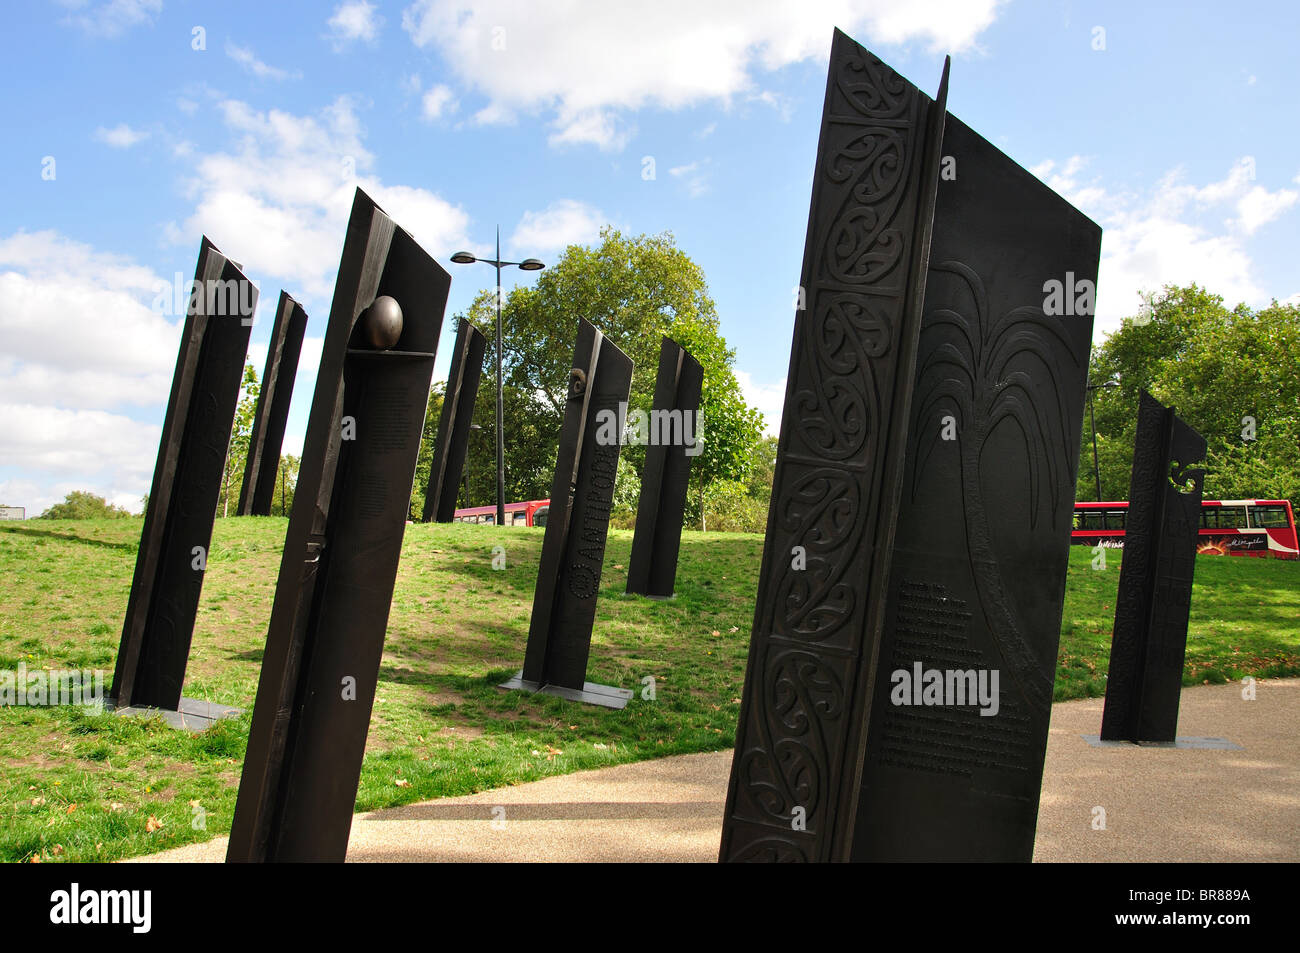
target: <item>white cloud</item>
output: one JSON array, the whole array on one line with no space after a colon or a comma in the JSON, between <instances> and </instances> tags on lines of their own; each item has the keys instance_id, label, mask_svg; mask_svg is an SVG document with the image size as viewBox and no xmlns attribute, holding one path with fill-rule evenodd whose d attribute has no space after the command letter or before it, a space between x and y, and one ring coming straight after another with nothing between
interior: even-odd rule
<instances>
[{"instance_id":1,"label":"white cloud","mask_svg":"<svg viewBox=\"0 0 1300 953\"><path fill-rule=\"evenodd\" d=\"M230 151L203 153L188 187L195 202L194 212L183 224L168 229L174 242L189 246L206 233L223 250L283 284L305 305L328 302L355 188L360 187L432 254L437 257L454 248L472 246L466 239L468 213L431 192L415 187L385 184L373 174L374 158L364 145L362 128L347 97L342 97L315 115L301 116L277 110L261 112L240 101L226 100L217 109L232 145Z\"/></svg>"},{"instance_id":2,"label":"white cloud","mask_svg":"<svg viewBox=\"0 0 1300 953\"><path fill-rule=\"evenodd\" d=\"M621 117L604 110L593 109L575 112L561 111L559 129L548 137L548 142L551 146L592 144L606 151L620 151L630 140L636 129Z\"/></svg>"},{"instance_id":3,"label":"white cloud","mask_svg":"<svg viewBox=\"0 0 1300 953\"><path fill-rule=\"evenodd\" d=\"M20 468L63 474L94 474L107 470L121 470L133 477L150 476L157 452L161 429L158 425L138 422L121 415L92 410L71 410L30 404L4 403L0 405L0 415L6 422L6 463Z\"/></svg>"},{"instance_id":4,"label":"white cloud","mask_svg":"<svg viewBox=\"0 0 1300 953\"><path fill-rule=\"evenodd\" d=\"M1239 216L1235 223L1246 235L1253 234L1259 227L1275 219L1297 203L1300 193L1289 190L1281 190L1271 193L1259 185L1250 188L1237 199L1236 207Z\"/></svg>"},{"instance_id":5,"label":"white cloud","mask_svg":"<svg viewBox=\"0 0 1300 953\"><path fill-rule=\"evenodd\" d=\"M270 65L258 59L251 48L239 46L227 40L225 47L226 54L248 73L260 79L269 79L278 81L301 78L301 72L288 70Z\"/></svg>"},{"instance_id":6,"label":"white cloud","mask_svg":"<svg viewBox=\"0 0 1300 953\"><path fill-rule=\"evenodd\" d=\"M374 42L385 20L376 13L376 5L362 0L338 4L328 22L336 51L352 41Z\"/></svg>"},{"instance_id":7,"label":"white cloud","mask_svg":"<svg viewBox=\"0 0 1300 953\"><path fill-rule=\"evenodd\" d=\"M72 490L84 489L138 509L139 497L148 489L160 430L159 425L132 419L125 408L161 409L167 401L179 341L180 317L170 319L152 307L162 285L173 283L122 256L101 252L51 231L18 232L0 240L0 333L4 354L0 359L0 417L6 424L0 464L0 498L36 514Z\"/></svg>"},{"instance_id":8,"label":"white cloud","mask_svg":"<svg viewBox=\"0 0 1300 953\"><path fill-rule=\"evenodd\" d=\"M439 118L444 112L450 113L455 111L458 104L451 89L444 85L435 85L425 92L422 98L422 109L424 117L431 120Z\"/></svg>"},{"instance_id":9,"label":"white cloud","mask_svg":"<svg viewBox=\"0 0 1300 953\"><path fill-rule=\"evenodd\" d=\"M149 490L161 432L160 425L141 423L120 415L90 410L67 410L31 404L0 401L0 417L6 421L5 466L18 469L17 475L0 478L0 496L6 504L26 506L28 517L33 517L74 490L86 490L139 513L141 496Z\"/></svg>"},{"instance_id":10,"label":"white cloud","mask_svg":"<svg viewBox=\"0 0 1300 953\"><path fill-rule=\"evenodd\" d=\"M521 249L520 253L530 256L561 250L572 244L586 244L598 238L600 229L606 220L600 210L577 200L565 199L553 202L540 212L527 211L509 239L510 247Z\"/></svg>"},{"instance_id":11,"label":"white cloud","mask_svg":"<svg viewBox=\"0 0 1300 953\"><path fill-rule=\"evenodd\" d=\"M162 11L163 0L106 0L97 4L83 0L61 0L61 4L72 11L62 20L64 24L76 26L88 34L115 38L136 25L151 23L156 15Z\"/></svg>"},{"instance_id":12,"label":"white cloud","mask_svg":"<svg viewBox=\"0 0 1300 953\"><path fill-rule=\"evenodd\" d=\"M522 111L551 116L551 144L591 144L614 151L623 147L634 131L624 112L648 106L675 109L707 102L729 104L737 95L782 104L759 84L759 74L805 60L826 58L833 25L873 46L920 42L930 49L957 52L971 48L996 16L1001 0L811 0L795 5L786 0L661 0L655 3L521 3L516 0L417 0L403 13L403 27L418 47L436 52L465 88L477 91L488 100L477 121L504 121Z\"/></svg>"},{"instance_id":13,"label":"white cloud","mask_svg":"<svg viewBox=\"0 0 1300 953\"><path fill-rule=\"evenodd\" d=\"M95 139L114 148L125 149L130 147L148 137L148 132L134 130L124 123L120 123L111 130L101 126L97 128L94 134Z\"/></svg>"},{"instance_id":14,"label":"white cloud","mask_svg":"<svg viewBox=\"0 0 1300 953\"><path fill-rule=\"evenodd\" d=\"M758 384L748 372L737 369L735 374L743 396L748 405L757 409L764 415L764 434L770 436L778 436L783 412L787 382L786 378L769 384Z\"/></svg>"},{"instance_id":15,"label":"white cloud","mask_svg":"<svg viewBox=\"0 0 1300 953\"><path fill-rule=\"evenodd\" d=\"M149 406L165 399L179 340L180 316L169 320L164 309L153 307L161 288L175 284L119 256L103 253L49 231L30 233L21 231L0 241L0 336L5 354L0 360L0 400L39 402L56 407L111 409L123 406Z\"/></svg>"},{"instance_id":16,"label":"white cloud","mask_svg":"<svg viewBox=\"0 0 1300 953\"><path fill-rule=\"evenodd\" d=\"M1096 339L1117 328L1121 318L1136 313L1142 292L1159 292L1164 285L1196 283L1221 296L1232 306L1239 302L1262 306L1272 297L1257 284L1247 244L1256 231L1297 204L1300 193L1286 189L1271 191L1255 183L1255 163L1251 156L1242 157L1222 179L1200 186L1189 184L1182 168L1169 172L1147 194L1114 193L1094 181L1080 181L1088 161L1076 155L1059 168L1050 159L1030 170L1103 227L1102 255L1097 288Z\"/></svg>"},{"instance_id":17,"label":"white cloud","mask_svg":"<svg viewBox=\"0 0 1300 953\"><path fill-rule=\"evenodd\" d=\"M146 377L161 374L165 385L174 363L180 328L151 307L161 285L172 283L122 257L97 251L49 231L31 233L20 231L0 241L0 335L11 374L23 365L29 374L49 372L93 374L107 372ZM105 386L91 406L106 407L137 400L139 383L126 380L118 388Z\"/></svg>"},{"instance_id":18,"label":"white cloud","mask_svg":"<svg viewBox=\"0 0 1300 953\"><path fill-rule=\"evenodd\" d=\"M696 198L708 192L708 182L705 170L712 160L706 159L692 162L686 165L670 168L668 173L673 177L679 179L684 183L691 198Z\"/></svg>"}]
</instances>

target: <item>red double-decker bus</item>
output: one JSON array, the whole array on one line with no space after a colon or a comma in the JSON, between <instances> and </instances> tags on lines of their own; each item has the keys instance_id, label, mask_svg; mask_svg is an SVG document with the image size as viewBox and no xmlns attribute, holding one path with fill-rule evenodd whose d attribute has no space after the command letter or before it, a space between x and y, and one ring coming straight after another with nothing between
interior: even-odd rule
<instances>
[{"instance_id":1,"label":"red double-decker bus","mask_svg":"<svg viewBox=\"0 0 1300 953\"><path fill-rule=\"evenodd\" d=\"M530 526L545 527L549 505L549 499L505 504L505 526ZM496 524L496 505L456 509L453 516L453 522L492 524Z\"/></svg>"},{"instance_id":2,"label":"red double-decker bus","mask_svg":"<svg viewBox=\"0 0 1300 953\"><path fill-rule=\"evenodd\" d=\"M1296 525L1289 500L1251 500L1203 500L1197 551L1201 554L1263 557L1271 555L1283 559L1300 559ZM1094 546L1100 543L1120 546L1124 537L1128 501L1112 502L1079 502L1075 504L1072 543Z\"/></svg>"}]
</instances>

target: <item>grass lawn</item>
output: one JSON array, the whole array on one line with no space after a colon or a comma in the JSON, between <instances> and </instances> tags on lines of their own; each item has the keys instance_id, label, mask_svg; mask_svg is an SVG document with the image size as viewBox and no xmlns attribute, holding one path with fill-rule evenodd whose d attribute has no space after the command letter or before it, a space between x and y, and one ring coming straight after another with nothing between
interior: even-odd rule
<instances>
[{"instance_id":1,"label":"grass lawn","mask_svg":"<svg viewBox=\"0 0 1300 953\"><path fill-rule=\"evenodd\" d=\"M676 600L655 603L623 594L632 533L611 530L588 678L639 691L625 711L617 712L495 688L522 664L542 532L488 526L408 526L357 803L359 811L475 791L593 767L732 746L749 640L762 536L684 533ZM0 861L102 861L159 850L229 832L250 714L197 735L167 729L162 722L89 714L78 707L0 707ZM127 519L79 522L36 520L0 526L0 669L103 669L110 680L142 522ZM252 709L286 521L280 517L217 520L187 675L185 695ZM1198 564L1184 683L1300 673L1300 562L1205 557ZM1120 554L1109 550L1107 572L1092 571L1090 550L1076 547L1071 556L1056 686L1057 699L1103 694ZM506 545L507 568L492 570L492 547ZM646 678L654 677L655 699L641 697Z\"/></svg>"}]
</instances>

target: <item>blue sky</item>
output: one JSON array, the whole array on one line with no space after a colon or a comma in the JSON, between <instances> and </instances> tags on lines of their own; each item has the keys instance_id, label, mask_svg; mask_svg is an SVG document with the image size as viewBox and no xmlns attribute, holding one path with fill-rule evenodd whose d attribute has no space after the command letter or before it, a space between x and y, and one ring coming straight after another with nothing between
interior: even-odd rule
<instances>
[{"instance_id":1,"label":"blue sky","mask_svg":"<svg viewBox=\"0 0 1300 953\"><path fill-rule=\"evenodd\" d=\"M457 248L488 253L499 223L505 257L554 259L569 242L591 242L605 223L635 234L668 230L705 271L743 384L774 434L779 423L831 30L837 24L925 90L936 89L945 52L953 54L949 109L1072 201L1105 229L1097 305L1098 338L1138 308L1138 292L1195 280L1236 304L1300 299L1296 261L1300 197L1300 147L1295 100L1300 13L1292 3L1087 3L978 0L684 0L520 3L508 0L205 4L158 0L64 0L11 6L0 42L5 200L0 212L0 409L7 426L0 452L0 502L38 512L73 489L88 489L136 510L149 484L183 316L159 287L191 279L201 234L207 233L262 288L250 358L260 374L279 288L299 298L311 317L285 447L300 450L352 189L361 185L453 273L448 319L493 281L490 268L446 263ZM536 280L515 269L504 284ZM448 364L446 333L436 378Z\"/></svg>"}]
</instances>

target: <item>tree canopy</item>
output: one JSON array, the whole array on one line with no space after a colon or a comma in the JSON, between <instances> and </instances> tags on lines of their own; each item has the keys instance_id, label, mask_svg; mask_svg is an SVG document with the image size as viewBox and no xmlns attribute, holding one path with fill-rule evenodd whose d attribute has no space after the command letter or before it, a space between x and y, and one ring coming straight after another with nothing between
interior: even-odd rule
<instances>
[{"instance_id":1,"label":"tree canopy","mask_svg":"<svg viewBox=\"0 0 1300 953\"><path fill-rule=\"evenodd\" d=\"M1160 294L1147 295L1144 308L1094 349L1089 377L1093 385L1115 380L1119 386L1094 390L1103 498L1127 498L1140 389L1145 389L1175 411L1208 440L1204 496L1208 499L1254 498L1287 499L1300 508L1300 348L1300 308L1275 302L1257 311L1241 304L1229 310L1220 297L1194 284L1186 287L1166 286ZM1091 458L1091 434L1085 414L1077 499L1090 500L1096 497Z\"/></svg>"},{"instance_id":2,"label":"tree canopy","mask_svg":"<svg viewBox=\"0 0 1300 953\"><path fill-rule=\"evenodd\" d=\"M109 503L102 497L86 491L74 491L67 494L64 501L53 505L40 514L41 519L90 519L131 517L133 515L127 510Z\"/></svg>"},{"instance_id":3,"label":"tree canopy","mask_svg":"<svg viewBox=\"0 0 1300 953\"><path fill-rule=\"evenodd\" d=\"M677 247L671 234L627 236L607 226L594 247L572 245L540 275L535 287L514 289L502 303L504 403L507 501L543 498L549 494L579 318L586 318L632 358L635 366L628 409L651 410L661 339L666 335L685 347L705 368L701 404L703 449L692 465L693 502L698 507L699 488L716 480L745 480L749 475L753 451L761 438L762 416L745 402L733 370L735 353L720 335L717 312L701 268ZM473 419L482 429L471 433L466 474L470 505L487 505L495 502L495 296L490 288L479 293L461 319L471 320L489 338ZM636 468L621 473L638 473L644 461L644 447L627 444L622 452ZM430 402L425 431L426 440L433 439L441 396ZM425 476L431 451L427 445L422 452Z\"/></svg>"}]
</instances>

